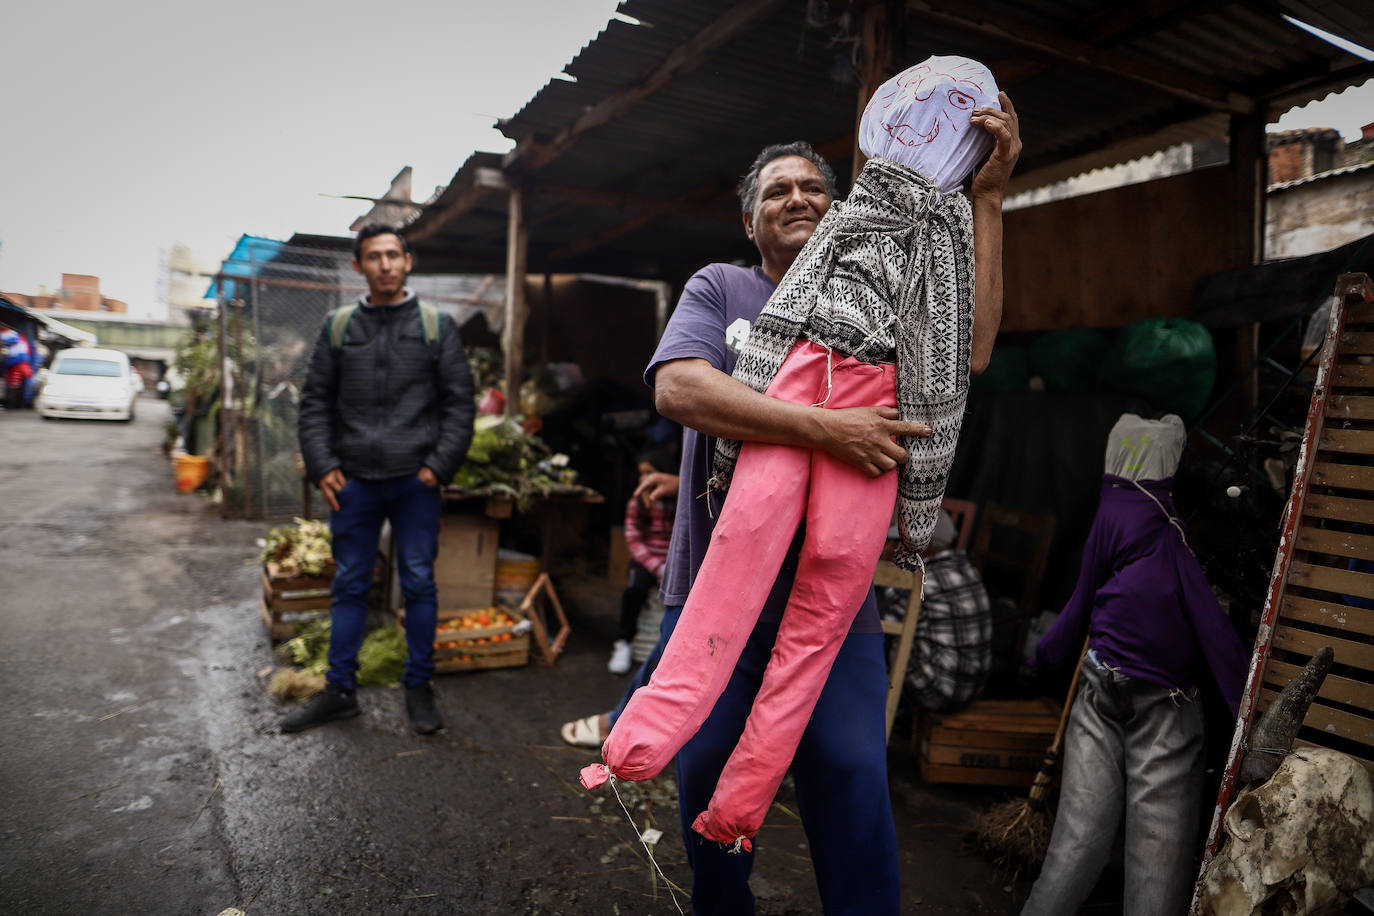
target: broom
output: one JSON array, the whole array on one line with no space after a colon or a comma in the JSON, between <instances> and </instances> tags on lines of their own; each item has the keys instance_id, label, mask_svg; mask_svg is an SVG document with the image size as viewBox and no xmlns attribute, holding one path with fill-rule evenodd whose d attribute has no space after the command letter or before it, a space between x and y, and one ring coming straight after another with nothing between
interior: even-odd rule
<instances>
[{"instance_id":1,"label":"broom","mask_svg":"<svg viewBox=\"0 0 1374 916\"><path fill-rule=\"evenodd\" d=\"M975 824L978 847L994 859L1032 867L1042 863L1048 848L1052 824L1052 817L1046 801L1052 782L1081 670L1082 658L1089 651L1086 639L1073 673L1054 738L1043 759L1034 779L1027 798L1005 802L995 806L980 815Z\"/></svg>"}]
</instances>

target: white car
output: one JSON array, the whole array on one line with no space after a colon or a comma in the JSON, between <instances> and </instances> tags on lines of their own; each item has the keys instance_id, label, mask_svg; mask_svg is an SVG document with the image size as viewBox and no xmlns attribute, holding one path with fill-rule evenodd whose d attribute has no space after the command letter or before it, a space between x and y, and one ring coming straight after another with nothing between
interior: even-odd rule
<instances>
[{"instance_id":1,"label":"white car","mask_svg":"<svg viewBox=\"0 0 1374 916\"><path fill-rule=\"evenodd\" d=\"M133 372L126 354L114 350L80 347L60 351L52 362L47 378L35 401L35 410L45 419L60 418L105 419L128 421L134 419L137 394Z\"/></svg>"}]
</instances>

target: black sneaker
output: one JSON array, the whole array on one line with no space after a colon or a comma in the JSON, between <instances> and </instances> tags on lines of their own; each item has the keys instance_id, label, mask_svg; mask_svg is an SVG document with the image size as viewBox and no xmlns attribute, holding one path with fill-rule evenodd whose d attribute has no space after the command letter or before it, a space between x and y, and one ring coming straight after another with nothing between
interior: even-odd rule
<instances>
[{"instance_id":1,"label":"black sneaker","mask_svg":"<svg viewBox=\"0 0 1374 916\"><path fill-rule=\"evenodd\" d=\"M442 719L435 705L432 687L428 681L420 685L405 688L407 714L413 730L420 734L432 734L443 728Z\"/></svg>"},{"instance_id":2,"label":"black sneaker","mask_svg":"<svg viewBox=\"0 0 1374 916\"><path fill-rule=\"evenodd\" d=\"M356 717L360 712L355 692L345 692L332 685L328 685L305 705L299 708L284 719L281 726L283 732L291 733L302 731L335 720Z\"/></svg>"}]
</instances>

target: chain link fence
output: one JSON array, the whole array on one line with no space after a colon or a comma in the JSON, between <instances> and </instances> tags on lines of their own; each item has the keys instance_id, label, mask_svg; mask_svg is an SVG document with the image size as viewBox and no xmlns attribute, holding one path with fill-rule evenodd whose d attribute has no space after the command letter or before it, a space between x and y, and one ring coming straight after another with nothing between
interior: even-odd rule
<instances>
[{"instance_id":1,"label":"chain link fence","mask_svg":"<svg viewBox=\"0 0 1374 916\"><path fill-rule=\"evenodd\" d=\"M367 293L361 277L351 269L351 251L306 247L246 236L221 268L212 291L218 302L216 328L223 380L216 425L223 513L225 517L275 519L323 511L304 480L297 435L299 401L312 349L328 312ZM439 275L412 277L408 285L425 301L454 317L460 327L481 313L494 333L501 333L505 279L491 276Z\"/></svg>"}]
</instances>

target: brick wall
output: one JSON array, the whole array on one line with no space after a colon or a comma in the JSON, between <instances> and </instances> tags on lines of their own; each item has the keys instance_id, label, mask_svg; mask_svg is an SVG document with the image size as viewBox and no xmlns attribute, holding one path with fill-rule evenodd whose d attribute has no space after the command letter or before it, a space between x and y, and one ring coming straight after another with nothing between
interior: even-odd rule
<instances>
[{"instance_id":1,"label":"brick wall","mask_svg":"<svg viewBox=\"0 0 1374 916\"><path fill-rule=\"evenodd\" d=\"M1269 167L1268 180L1270 184L1282 183L1309 176L1311 172L1311 149L1306 143L1299 141L1292 141L1272 147L1269 152Z\"/></svg>"},{"instance_id":2,"label":"brick wall","mask_svg":"<svg viewBox=\"0 0 1374 916\"><path fill-rule=\"evenodd\" d=\"M64 308L82 311L102 311L102 299L99 278L95 276L62 273L62 297Z\"/></svg>"}]
</instances>

